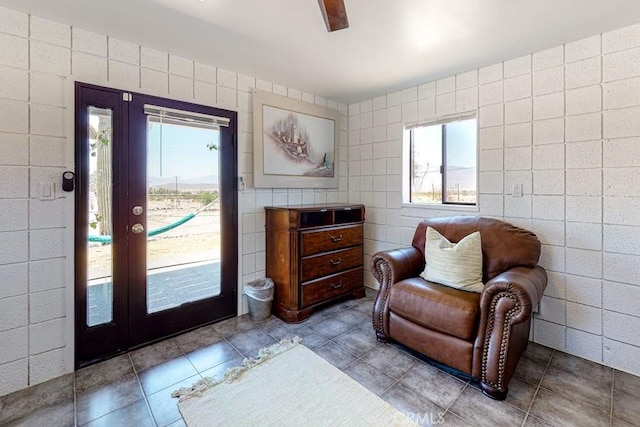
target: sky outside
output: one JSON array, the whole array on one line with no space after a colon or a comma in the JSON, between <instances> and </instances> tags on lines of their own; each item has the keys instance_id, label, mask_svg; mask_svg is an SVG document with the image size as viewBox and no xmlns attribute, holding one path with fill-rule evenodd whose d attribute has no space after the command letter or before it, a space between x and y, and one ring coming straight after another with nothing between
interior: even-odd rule
<instances>
[{"instance_id":1,"label":"sky outside","mask_svg":"<svg viewBox=\"0 0 640 427\"><path fill-rule=\"evenodd\" d=\"M193 183L217 183L219 150L210 150L206 145L214 144L219 145L219 131L215 130L168 124L150 123L148 130L148 168L147 172L151 184L156 183L174 182L176 176L181 180L188 180ZM201 181L196 178L203 178Z\"/></svg>"}]
</instances>

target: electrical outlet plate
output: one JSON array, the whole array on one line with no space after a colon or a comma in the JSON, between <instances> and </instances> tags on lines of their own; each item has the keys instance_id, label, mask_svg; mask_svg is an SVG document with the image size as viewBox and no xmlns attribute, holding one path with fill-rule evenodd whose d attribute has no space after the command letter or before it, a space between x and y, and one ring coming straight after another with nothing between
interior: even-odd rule
<instances>
[{"instance_id":1,"label":"electrical outlet plate","mask_svg":"<svg viewBox=\"0 0 640 427\"><path fill-rule=\"evenodd\" d=\"M513 191L512 193L513 197L522 197L523 195L523 189L522 183L517 183L519 184L514 184Z\"/></svg>"}]
</instances>

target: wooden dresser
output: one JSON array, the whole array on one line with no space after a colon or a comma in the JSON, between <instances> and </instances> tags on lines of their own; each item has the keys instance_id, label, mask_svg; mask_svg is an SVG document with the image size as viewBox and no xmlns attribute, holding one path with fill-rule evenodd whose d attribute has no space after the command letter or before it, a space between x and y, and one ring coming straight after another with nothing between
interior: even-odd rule
<instances>
[{"instance_id":1,"label":"wooden dresser","mask_svg":"<svg viewBox=\"0 0 640 427\"><path fill-rule=\"evenodd\" d=\"M363 205L305 205L282 207L266 207L266 275L275 282L275 293L272 311L285 322L300 322L309 317L316 306L350 294L358 298L364 297L363 258L363 227L365 210Z\"/></svg>"}]
</instances>

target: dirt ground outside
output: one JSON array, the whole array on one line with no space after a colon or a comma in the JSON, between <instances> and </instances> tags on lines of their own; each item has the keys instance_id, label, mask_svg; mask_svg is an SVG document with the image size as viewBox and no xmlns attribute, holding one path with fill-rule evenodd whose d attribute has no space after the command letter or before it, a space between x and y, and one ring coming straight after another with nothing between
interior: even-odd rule
<instances>
[{"instance_id":1,"label":"dirt ground outside","mask_svg":"<svg viewBox=\"0 0 640 427\"><path fill-rule=\"evenodd\" d=\"M147 269L154 270L184 264L220 260L220 213L217 206L203 211L190 220L173 229L149 238L147 248ZM187 215L196 211L202 207L203 203L187 200L166 200L162 201L149 201L146 230L153 230L174 223ZM112 244L92 244L89 247L88 257L89 261L88 275L89 281L111 276Z\"/></svg>"}]
</instances>

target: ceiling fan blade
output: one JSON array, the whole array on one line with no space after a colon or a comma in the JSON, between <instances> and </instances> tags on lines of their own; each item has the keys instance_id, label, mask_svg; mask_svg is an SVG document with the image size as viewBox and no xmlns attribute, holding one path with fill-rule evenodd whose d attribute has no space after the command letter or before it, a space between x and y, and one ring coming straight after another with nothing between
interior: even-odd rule
<instances>
[{"instance_id":1,"label":"ceiling fan blade","mask_svg":"<svg viewBox=\"0 0 640 427\"><path fill-rule=\"evenodd\" d=\"M344 3L344 0L318 0L328 31L330 32L348 28L349 24Z\"/></svg>"}]
</instances>

